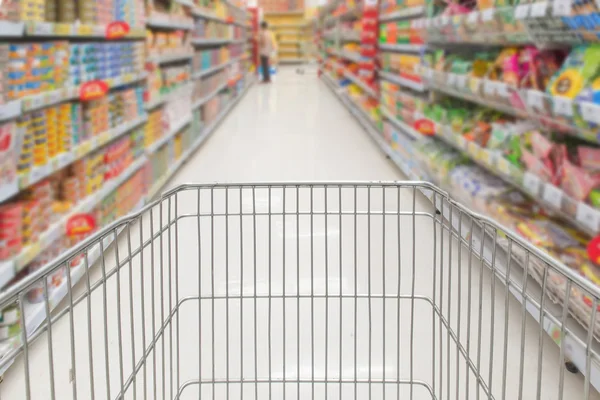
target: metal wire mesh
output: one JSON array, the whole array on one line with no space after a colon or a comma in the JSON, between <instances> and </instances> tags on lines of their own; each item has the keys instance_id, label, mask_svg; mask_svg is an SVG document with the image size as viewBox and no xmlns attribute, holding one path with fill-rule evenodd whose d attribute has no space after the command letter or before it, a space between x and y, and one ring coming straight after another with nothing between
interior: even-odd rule
<instances>
[{"instance_id":1,"label":"metal wire mesh","mask_svg":"<svg viewBox=\"0 0 600 400\"><path fill-rule=\"evenodd\" d=\"M143 210L118 221L45 268L24 279L0 297L1 307L17 302L23 331L14 351L0 362L2 369L11 364L0 387L1 399L105 399L381 399L555 399L596 398L591 371L598 359L594 336L569 319L569 301L558 307L548 300L550 276L559 276L591 301L591 310L598 308L598 289L485 218L471 213L429 183L321 183L218 185L184 185L169 192ZM566 372L563 365L572 353L575 342L585 353L584 377ZM65 271L64 300L48 285L49 276ZM27 293L41 282L45 300L35 305L28 300ZM549 322L558 327L557 346L545 332ZM541 275L541 286L529 276L534 262ZM431 198L443 213L437 213L424 194ZM590 312L590 327L596 324L596 312Z\"/></svg>"}]
</instances>

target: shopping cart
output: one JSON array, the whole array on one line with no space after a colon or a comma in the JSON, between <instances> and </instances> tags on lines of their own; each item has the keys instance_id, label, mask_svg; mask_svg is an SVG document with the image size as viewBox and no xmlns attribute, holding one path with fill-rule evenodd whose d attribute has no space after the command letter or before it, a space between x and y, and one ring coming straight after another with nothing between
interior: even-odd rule
<instances>
[{"instance_id":1,"label":"shopping cart","mask_svg":"<svg viewBox=\"0 0 600 400\"><path fill-rule=\"evenodd\" d=\"M575 399L598 398L593 386L598 353L591 329L580 338L581 326L569 319L571 290L586 294L596 311L600 296L597 288L487 218L470 212L431 184L418 182L343 183L331 183L183 185L166 193L139 212L121 218L41 270L20 281L0 296L3 309L16 302L22 330L14 351L3 358L0 367L6 370L0 390L0 399L528 399ZM562 365L574 350L566 339L576 337L585 352L580 374L569 374ZM557 306L547 297L550 273L567 281L566 302ZM534 262L545 267L541 287L530 278L527 271ZM35 305L28 301L28 291L42 286L45 300ZM557 326L556 345L545 331L549 321ZM49 279L63 272L64 284L52 289ZM596 326L596 312L591 312L589 326Z\"/></svg>"}]
</instances>

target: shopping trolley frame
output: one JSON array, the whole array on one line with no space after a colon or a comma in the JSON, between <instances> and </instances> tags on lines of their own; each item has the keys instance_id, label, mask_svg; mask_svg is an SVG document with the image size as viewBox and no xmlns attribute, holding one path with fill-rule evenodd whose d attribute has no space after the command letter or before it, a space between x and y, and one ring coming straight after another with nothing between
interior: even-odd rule
<instances>
[{"instance_id":1,"label":"shopping trolley frame","mask_svg":"<svg viewBox=\"0 0 600 400\"><path fill-rule=\"evenodd\" d=\"M522 319L525 320L529 304L539 310L539 321L551 320L560 326L560 337L563 339L570 329L566 322L569 312L572 312L570 298L575 287L579 293L584 292L592 304L591 310L596 310L599 304L600 289L491 219L472 211L450 198L447 193L426 182L294 182L295 183L185 184L166 192L158 199L138 212L121 218L85 240L43 268L25 278L0 294L0 307L6 307L17 300L19 305L21 325L25 327L27 318L25 305L27 292L34 285L42 284L44 293L44 307L47 316L42 326L33 333L22 329L21 344L0 361L0 369L20 356L26 360L22 363L25 374L25 395L31 397L31 384L29 350L34 350L35 342L46 335L48 347L50 390L53 398L57 386L55 384L56 357L53 357L53 329L60 329L61 317L69 316L69 341L72 368L70 369L73 397L78 397L75 359L79 346L76 345L75 335L75 307L86 302L90 377L94 376L91 299L93 292L101 288L104 292L104 347L108 347L106 307L106 290L110 279L116 276L117 282L123 269L123 273L129 269L129 298L128 306L131 319L131 374L124 375L124 351L122 347L128 344L119 342L120 382L117 384L117 398L123 398L132 389L135 396L137 385L143 380L143 393L145 399L149 392L147 386L146 365L149 364L149 357L153 356L153 366L156 371L158 341L162 339L163 357L165 356L165 337L168 329L171 375L173 375L173 354L177 360L176 376L165 376L165 359L162 359L162 397L165 398L167 380L171 389L169 398L179 398L187 387L195 385L210 385L214 397L216 384L239 385L243 394L245 385L254 385L255 398L258 398L258 384L268 384L271 395L271 384L283 383L283 393L286 393L286 384L298 385L298 398L300 398L300 384L312 384L312 398L315 398L314 384L325 384L327 397L327 385L339 385L339 398L342 398L342 388L345 384L355 384L354 395L356 396L356 384L369 384L369 398L371 397L371 384L382 384L384 396L388 385L410 385L410 397L413 398L413 385L419 385L427 390L432 399L444 398L444 389L448 397L456 391L456 398L460 396L460 385L457 383L452 387L451 359L458 367L460 357L463 356L467 374L466 393L471 393L468 375L473 374L476 384L475 392L488 398L506 398L507 338L504 339L503 388L501 394L493 392L491 385L488 386L481 370L481 337L478 341L477 360L473 360L469 350L469 337L466 345L461 341L461 313L459 307L457 325L458 333L452 325L451 304L445 311L443 284L444 267L438 273L442 274L441 294L438 296L435 271L436 255L441 250L441 265L444 257L444 236L449 243L449 265L451 265L453 243L459 244L459 263L462 252L466 251L469 257L469 268L472 266L472 259L480 259L482 273L479 276L483 280L483 266L486 266L492 277L493 297L497 280L505 284L506 306L511 291L511 298L520 291L522 305ZM374 379L372 376L371 331L376 329L369 324L369 378L357 378L357 367L354 366L354 377L346 379L341 375L342 344L341 311L340 311L340 359L339 377L330 379L327 376L328 346L325 346L325 377L315 378L314 348L310 378L300 376L300 333L296 339L298 368L294 378L287 374L284 361L282 377L275 378L271 375L271 360L269 359L269 377L259 378L256 372L252 379L245 376L242 351L241 372L238 380L230 379L229 351L227 352L227 378L217 378L215 375L215 303L221 300L227 301L227 326L229 326L230 301L238 299L241 308L245 298L256 302L263 298L271 300L282 300L285 308L285 300L296 301L299 311L302 298L306 298L314 302L318 299L338 300L342 309L343 299L352 299L356 303L362 301L383 301L384 321L386 300L411 301L410 347L410 375L408 380L400 377L402 368L397 368L397 379L386 379L385 367L383 368L383 379ZM228 292L225 295L215 295L213 271L211 277L213 286L210 295L203 295L201 287L196 295L179 297L179 275L177 271L179 249L178 242L183 240L178 236L178 225L187 220L192 222L197 218L198 236L196 236L200 245L200 218L209 218L214 228L216 218L224 218L226 231L230 218L239 218L241 222L247 216L255 221L253 238L256 247L257 235L256 235L257 217L269 217L269 260L271 252L271 218L280 218L283 221L283 236L285 241L285 217L297 218L296 229L300 231L300 217L311 218L311 241L315 240L312 234L313 219L322 217L325 224L324 249L328 249L327 238L330 232L326 229L330 216L339 218L340 283L342 278L342 218L353 217L355 242L358 229L357 218L364 218L369 224L369 293L358 293L356 275L354 292L344 293L341 286L338 294L328 293L330 275L326 275L325 293L315 293L314 289L308 294L300 294L300 282L298 280L298 292L285 294L286 279L284 278L284 294L275 296L271 293L272 284L269 276L269 293L260 293L256 286L256 278L251 292L244 294L243 290L236 297ZM385 222L389 217L396 217L398 221L398 246L400 246L400 219L412 219L412 292L403 294L399 282L397 292L385 293L386 279L385 268L383 273L383 293L371 293L371 223L379 217L383 223L383 247L386 245ZM204 379L201 374L198 379L180 382L179 363L181 362L179 335L179 310L186 304L205 301L212 303L212 359L211 379ZM162 291L160 301L162 321L157 321L160 325L146 343L146 323L142 312L142 353L136 357L136 344L134 339L135 313L131 263L138 257L141 267L140 272L144 271L143 253L151 247L152 275L154 279L155 243L159 241L161 280L163 272L163 251L168 251L168 299L164 298ZM415 302L423 301L431 305L433 316L438 318L439 331L436 337L436 323L433 323L432 383L414 378ZM419 256L415 250L417 219L422 217L433 220L433 249L434 270L433 296L429 297L415 292L415 260ZM67 266L74 258L84 255L85 288L82 288L82 293L75 299L71 283L71 273L66 273L67 297L69 303L60 310L53 310L49 300L48 277ZM586 351L585 381L582 388L586 399L590 395L591 363L599 359L594 347L594 331L596 326L596 312L591 312L587 337L579 343ZM510 273L513 261L508 261L508 272L502 272L496 265L500 252L504 250L497 246L497 239L501 235L509 239L506 254L508 260L518 257L518 263L525 265L525 279L522 285L512 281ZM551 296L549 278L553 273L566 278L566 301L563 301L560 315L550 314L545 306L547 298L557 299ZM535 259L536 265L542 268L542 292L538 300L527 293L528 271ZM93 285L90 280L92 262L89 258L92 249L99 247L103 274ZM197 194L197 212L178 213L178 196ZM113 253L116 253L114 268L107 273L105 269L106 238L114 238ZM420 208L416 200L425 193L434 203L439 213L435 209ZM257 212L258 207L256 192L262 191L270 207L263 212ZM274 191L283 196L283 205L279 213L271 209ZM544 347L542 335L545 335L543 324L539 328L538 365L541 367ZM444 373L441 365L436 365L436 340L439 340L439 349L443 364L444 352L447 351L446 363L448 367ZM397 192L397 209L388 209L385 197ZM121 312L127 311L119 300L117 300L119 338L122 339ZM354 196L354 210L343 211L343 191L352 204L352 192ZM139 229L139 248L132 250L132 227ZM300 194L310 196L310 209L300 210ZM313 210L314 192L319 192L319 201L324 200L321 211ZM251 210L244 212L243 193L251 193ZM538 398L541 396L542 373L539 367L535 389ZM296 195L296 208L289 210L286 202L286 193L289 191L291 198ZM210 196L210 212L201 208L201 196ZM215 212L214 209L221 203L213 201L217 191L219 200L226 202L224 212ZM239 212L229 212L230 202L239 196ZM127 255L122 260L119 255L119 241L124 241ZM99 386L95 386L92 378L87 386L92 399ZM485 251L485 240L492 241L494 248L488 258ZM254 363L257 364L256 342L260 340L256 335L257 314L254 315L255 337ZM561 399L565 377L562 367L560 370L559 390ZM566 351L563 340L560 345L560 365L565 361ZM522 392L524 359L521 357L519 390ZM154 286L152 286L152 326L154 327L155 314ZM359 207L357 192L366 193L366 202ZM106 376L109 376L109 361L108 349L105 349ZM409 202L409 211L401 211L401 198ZM112 384L109 378L106 385L106 397L111 397ZM172 287L172 256L175 257L175 282ZM142 310L144 310L145 281L142 274ZM149 235L145 237L143 232L144 218L149 218L145 228L150 228ZM300 235L297 235L296 257L300 257ZM176 350L173 352L173 329L177 330ZM492 379L493 357L489 361L488 373ZM463 232L463 222L470 224L469 234ZM452 302L450 283L448 283L447 301ZM384 364L385 365L385 321L383 322ZM468 308L468 326L471 326L471 305ZM285 316L283 318L284 348L287 337L285 333ZM399 258L398 281L400 281L402 263ZM494 356L494 334L489 345ZM122 235L120 240L117 232L126 230L125 241ZM482 317L479 310L479 331L481 336ZM155 394L158 376L152 377ZM297 331L300 332L300 312L298 311ZM455 357L450 357L451 347L456 347ZM119 298L122 287L117 283L117 299ZM329 209L335 205L334 199L339 198L338 208ZM356 339L355 339L354 362L357 363ZM398 367L402 358L400 357L400 344L398 344ZM371 200L374 195L379 203L375 207ZM198 305L199 322L204 317L200 316L202 306ZM494 324L494 307L492 302L492 328ZM203 269L200 255L198 261L199 270ZM229 236L226 234L225 246L229 246ZM158 230L155 230L155 218L158 217ZM268 339L269 349L271 348L271 330ZM357 308L354 312L356 334ZM525 341L522 339L521 352L525 349ZM328 262L327 250L325 250L325 266ZM447 336L445 349L442 336ZM285 257L282 266L283 271L286 269ZM198 368L199 370L204 362L200 359ZM229 349L229 330L228 329L227 348ZM214 237L211 238L211 245L214 247ZM240 236L240 246L245 240ZM227 280L225 286L228 289L230 282ZM329 327L329 320L325 320L326 327ZM454 225L458 217L458 229ZM469 269L469 285L472 274ZM243 334L240 334L243 349ZM241 265L242 282L244 272ZM471 299L471 288L469 288L469 299ZM480 287L479 298L483 298ZM524 333L525 321L521 328ZM508 321L504 330L508 331ZM313 342L315 330L312 328ZM230 253L226 250L226 259ZM400 328L396 331L401 336ZM473 238L479 236L478 242ZM143 379L140 375L143 368ZM400 389L396 389L400 397ZM448 270L451 277L453 272Z\"/></svg>"}]
</instances>

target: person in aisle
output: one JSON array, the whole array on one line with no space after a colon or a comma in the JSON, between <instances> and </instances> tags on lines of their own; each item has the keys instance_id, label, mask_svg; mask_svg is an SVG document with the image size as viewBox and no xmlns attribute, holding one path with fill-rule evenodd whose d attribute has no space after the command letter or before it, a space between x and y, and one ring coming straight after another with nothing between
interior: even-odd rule
<instances>
[{"instance_id":1,"label":"person in aisle","mask_svg":"<svg viewBox=\"0 0 600 400\"><path fill-rule=\"evenodd\" d=\"M259 34L259 50L261 65L263 76L263 83L270 83L270 58L277 48L276 42L273 33L268 29L268 25L266 21L262 21L261 26L261 30Z\"/></svg>"}]
</instances>

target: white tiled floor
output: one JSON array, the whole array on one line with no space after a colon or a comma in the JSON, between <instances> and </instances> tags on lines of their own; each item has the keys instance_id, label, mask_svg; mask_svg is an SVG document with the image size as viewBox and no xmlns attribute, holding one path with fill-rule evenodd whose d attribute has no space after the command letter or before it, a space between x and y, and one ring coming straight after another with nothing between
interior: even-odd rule
<instances>
[{"instance_id":1,"label":"white tiled floor","mask_svg":"<svg viewBox=\"0 0 600 400\"><path fill-rule=\"evenodd\" d=\"M393 180L402 179L401 173L383 157L377 148L324 84L319 83L315 74L297 75L292 67L281 71L272 85L255 85L230 114L210 139L172 181L170 186L185 182L216 182L347 180Z\"/></svg>"},{"instance_id":2,"label":"white tiled floor","mask_svg":"<svg viewBox=\"0 0 600 400\"><path fill-rule=\"evenodd\" d=\"M498 285L493 296L490 291L494 280L473 260L470 270L466 255L426 216L398 215L397 210L413 211L413 188L334 189L247 189L186 191L145 213L141 229L145 241L150 235L150 220L156 233L161 208L165 224L169 206L180 215L211 212L226 215L183 218L167 233L122 268L118 282L113 274L102 289L93 292L89 307L86 299L75 308L73 325L76 367L76 389L68 378L71 367L70 322L64 316L52 329L56 399L92 398L89 375L93 374L95 398L114 398L152 337L180 298L200 295L204 297L230 296L227 308L224 300L186 301L149 356L123 398L172 399L181 383L198 379L219 381L214 390L204 384L201 398L264 399L432 399L423 386L416 387L412 398L409 386L392 383L413 377L434 387L437 399L489 398L477 386L446 329L435 321L431 305L422 300L398 299L397 293L435 296L451 326L475 363L480 363L482 379L491 385L495 398L518 399L520 365L524 365L523 399L536 399L539 327L529 316L522 320L520 305ZM170 188L181 183L398 180L403 178L315 74L297 75L292 67L281 71L273 85L255 85L206 143L170 182ZM50 399L46 334L30 350L32 398ZM561 367L558 361L558 347L543 333L544 355L540 399L556 399ZM0 390L1 399L23 399L23 361L11 367ZM581 376L566 373L564 399L581 399L583 383ZM129 253L126 233L106 257L108 271ZM414 208L431 214L431 204L417 195ZM139 247L139 222L130 228L132 248ZM189 385L181 399L198 399L198 385ZM98 266L90 274L91 285L102 280ZM355 208L373 214L353 216ZM290 382L266 384L268 378ZM321 214L325 207L332 214L326 218ZM521 325L525 334L521 353ZM86 288L80 284L74 298ZM228 391L222 382L232 381ZM509 340L504 339L506 325Z\"/></svg>"}]
</instances>

